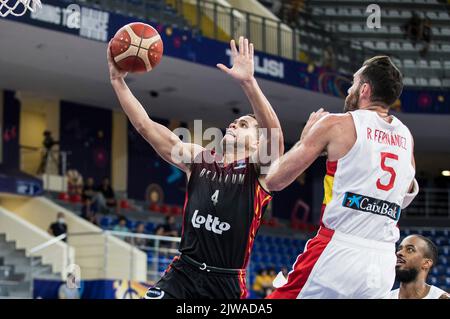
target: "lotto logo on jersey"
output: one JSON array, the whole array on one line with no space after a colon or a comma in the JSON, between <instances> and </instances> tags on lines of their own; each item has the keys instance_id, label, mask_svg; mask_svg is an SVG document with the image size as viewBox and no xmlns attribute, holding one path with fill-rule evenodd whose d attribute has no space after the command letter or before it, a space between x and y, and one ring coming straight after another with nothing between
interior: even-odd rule
<instances>
[{"instance_id":1,"label":"lotto logo on jersey","mask_svg":"<svg viewBox=\"0 0 450 319\"><path fill-rule=\"evenodd\" d=\"M198 215L198 210L195 210L191 221L194 228L200 228L204 223L206 231L211 231L216 234L222 234L222 232L227 231L231 228L230 224L229 224L225 222L220 222L219 218L217 217L212 218L214 217L208 213L207 217L201 216L203 215Z\"/></svg>"},{"instance_id":2,"label":"lotto logo on jersey","mask_svg":"<svg viewBox=\"0 0 450 319\"><path fill-rule=\"evenodd\" d=\"M347 192L344 197L343 206L361 211L367 212L380 215L386 216L391 219L398 221L399 217L400 217L401 207L397 204L382 200L358 194Z\"/></svg>"}]
</instances>

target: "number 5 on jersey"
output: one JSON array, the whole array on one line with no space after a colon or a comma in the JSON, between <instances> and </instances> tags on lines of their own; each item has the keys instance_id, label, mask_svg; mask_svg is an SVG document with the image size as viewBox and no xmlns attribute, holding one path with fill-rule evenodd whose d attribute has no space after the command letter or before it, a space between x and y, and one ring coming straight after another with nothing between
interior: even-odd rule
<instances>
[{"instance_id":1,"label":"number 5 on jersey","mask_svg":"<svg viewBox=\"0 0 450 319\"><path fill-rule=\"evenodd\" d=\"M398 161L398 155L390 153L385 152L381 152L381 166L382 170L387 172L391 174L390 178L389 183L385 185L381 183L380 177L377 181L376 185L378 189L382 190L387 191L391 190L394 186L394 184L396 177L396 173L393 167L389 166L386 165L386 159L389 159Z\"/></svg>"},{"instance_id":2,"label":"number 5 on jersey","mask_svg":"<svg viewBox=\"0 0 450 319\"><path fill-rule=\"evenodd\" d=\"M211 199L214 205L215 207L218 202L219 190L216 190L212 196Z\"/></svg>"}]
</instances>

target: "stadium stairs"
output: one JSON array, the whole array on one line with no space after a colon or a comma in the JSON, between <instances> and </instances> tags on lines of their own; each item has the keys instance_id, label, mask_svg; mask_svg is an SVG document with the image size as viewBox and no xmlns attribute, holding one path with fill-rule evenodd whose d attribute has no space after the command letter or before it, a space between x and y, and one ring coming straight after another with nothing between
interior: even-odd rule
<instances>
[{"instance_id":1,"label":"stadium stairs","mask_svg":"<svg viewBox=\"0 0 450 319\"><path fill-rule=\"evenodd\" d=\"M16 247L16 242L7 240L6 234L0 234L0 298L32 298L31 285L31 278L50 279L57 280L61 280L61 274L53 271L51 265L45 264L42 261L42 257L28 257L25 249L20 249Z\"/></svg>"}]
</instances>

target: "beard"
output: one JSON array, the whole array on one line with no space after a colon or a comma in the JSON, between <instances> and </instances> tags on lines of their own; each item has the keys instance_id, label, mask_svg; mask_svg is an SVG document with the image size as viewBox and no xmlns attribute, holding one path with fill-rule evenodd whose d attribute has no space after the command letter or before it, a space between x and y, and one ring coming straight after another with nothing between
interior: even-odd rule
<instances>
[{"instance_id":1,"label":"beard","mask_svg":"<svg viewBox=\"0 0 450 319\"><path fill-rule=\"evenodd\" d=\"M359 86L354 92L356 93L351 93L346 97L344 107L344 113L351 111L358 110L359 108L358 103L359 105Z\"/></svg>"},{"instance_id":2,"label":"beard","mask_svg":"<svg viewBox=\"0 0 450 319\"><path fill-rule=\"evenodd\" d=\"M407 269L402 269L396 268L396 280L402 283L409 283L413 281L417 278L418 272L418 270L413 268Z\"/></svg>"}]
</instances>

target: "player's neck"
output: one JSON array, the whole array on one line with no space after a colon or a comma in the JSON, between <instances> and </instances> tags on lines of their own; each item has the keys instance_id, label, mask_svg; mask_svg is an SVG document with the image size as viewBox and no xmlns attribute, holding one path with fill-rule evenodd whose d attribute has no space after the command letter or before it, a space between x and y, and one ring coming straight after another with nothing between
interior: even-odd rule
<instances>
[{"instance_id":1,"label":"player's neck","mask_svg":"<svg viewBox=\"0 0 450 319\"><path fill-rule=\"evenodd\" d=\"M392 123L392 118L389 114L389 109L384 107L380 105L374 104L366 104L368 105L360 106L359 110L368 110L376 112L382 119L390 123L391 121Z\"/></svg>"},{"instance_id":2,"label":"player's neck","mask_svg":"<svg viewBox=\"0 0 450 319\"><path fill-rule=\"evenodd\" d=\"M248 151L244 149L235 148L235 149L228 151L230 152L225 152L223 159L224 164L229 164L246 158L247 156L248 158Z\"/></svg>"},{"instance_id":3,"label":"player's neck","mask_svg":"<svg viewBox=\"0 0 450 319\"><path fill-rule=\"evenodd\" d=\"M422 279L418 279L412 282L408 283L401 283L400 285L399 298L402 299L421 299L427 296L430 290L430 286L425 282L426 281Z\"/></svg>"},{"instance_id":4,"label":"player's neck","mask_svg":"<svg viewBox=\"0 0 450 319\"><path fill-rule=\"evenodd\" d=\"M381 114L387 114L389 113L389 109L384 107L380 105L374 104L367 104L359 107L361 108L358 109L365 110L369 110L374 111Z\"/></svg>"}]
</instances>

